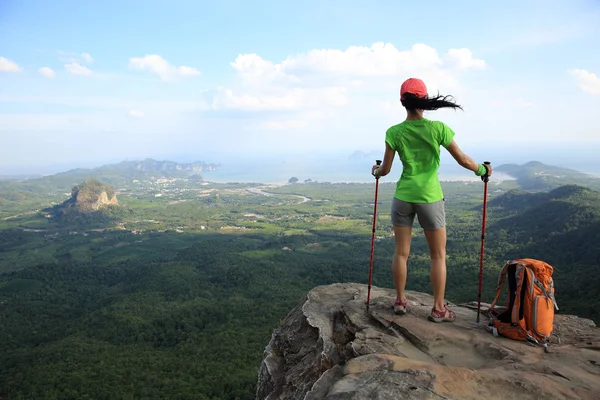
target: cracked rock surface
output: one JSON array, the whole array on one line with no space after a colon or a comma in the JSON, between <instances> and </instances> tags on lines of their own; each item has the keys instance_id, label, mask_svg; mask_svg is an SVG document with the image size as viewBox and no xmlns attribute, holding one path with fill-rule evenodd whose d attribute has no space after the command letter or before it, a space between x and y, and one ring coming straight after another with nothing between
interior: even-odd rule
<instances>
[{"instance_id":1,"label":"cracked rock surface","mask_svg":"<svg viewBox=\"0 0 600 400\"><path fill-rule=\"evenodd\" d=\"M451 305L457 316L456 322L435 324L427 320L433 301L432 295L407 291L409 313L403 316L395 316L390 308L395 296L394 290L371 287L371 307L366 311L367 285L349 283L320 286L309 292L305 300L291 311L277 330L265 350L264 359L259 369L256 399L262 400L371 399L375 400L404 399L600 399L600 331L591 320L565 315L556 314L554 331L560 338L560 344L555 339L546 353L543 348L501 337L495 337L485 329L487 305L482 304L481 324L476 324L476 304Z\"/></svg>"}]
</instances>

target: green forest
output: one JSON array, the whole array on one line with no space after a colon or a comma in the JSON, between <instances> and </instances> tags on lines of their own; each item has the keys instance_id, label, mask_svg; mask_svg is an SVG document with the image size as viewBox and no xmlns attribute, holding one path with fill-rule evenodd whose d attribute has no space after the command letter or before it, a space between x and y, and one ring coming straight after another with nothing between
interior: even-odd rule
<instances>
[{"instance_id":1,"label":"green forest","mask_svg":"<svg viewBox=\"0 0 600 400\"><path fill-rule=\"evenodd\" d=\"M297 183L280 186L211 183L189 177L131 178L112 172L111 179L94 178L113 185L120 205L97 220L54 218L80 177L55 177L23 183L0 183L0 355L0 399L254 399L258 367L273 330L312 287L338 282L367 283L369 264L375 184L341 183ZM534 188L515 181L493 182L489 186L488 221L483 301L492 301L498 270L506 259L522 257L539 258L553 265L559 312L600 320L600 278L594 272L599 264L600 192L567 182ZM482 182L444 182L448 225L448 300L455 302L474 301L477 296L483 186ZM394 250L390 212L394 184L380 184L373 285L393 288L389 264ZM408 289L430 292L428 249L421 230L416 221L409 265Z\"/></svg>"}]
</instances>

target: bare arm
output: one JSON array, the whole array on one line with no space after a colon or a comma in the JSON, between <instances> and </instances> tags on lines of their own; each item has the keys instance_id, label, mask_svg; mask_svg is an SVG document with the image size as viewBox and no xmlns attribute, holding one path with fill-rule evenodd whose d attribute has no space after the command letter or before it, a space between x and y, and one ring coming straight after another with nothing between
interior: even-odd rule
<instances>
[{"instance_id":1,"label":"bare arm","mask_svg":"<svg viewBox=\"0 0 600 400\"><path fill-rule=\"evenodd\" d=\"M449 146L446 148L456 161L460 165L464 168L472 171L476 174L479 169L480 164L479 164L461 150L456 142L453 139Z\"/></svg>"},{"instance_id":2,"label":"bare arm","mask_svg":"<svg viewBox=\"0 0 600 400\"><path fill-rule=\"evenodd\" d=\"M373 166L372 173L374 173L376 169L379 177L388 175L391 170L392 165L395 154L395 150L392 149L386 141L385 144L385 150L383 162L380 166Z\"/></svg>"}]
</instances>

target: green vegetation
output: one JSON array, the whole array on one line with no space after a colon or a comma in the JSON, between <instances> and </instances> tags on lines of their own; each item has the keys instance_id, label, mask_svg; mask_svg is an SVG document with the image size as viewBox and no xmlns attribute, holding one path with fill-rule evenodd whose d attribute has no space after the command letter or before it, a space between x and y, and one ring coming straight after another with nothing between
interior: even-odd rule
<instances>
[{"instance_id":1,"label":"green vegetation","mask_svg":"<svg viewBox=\"0 0 600 400\"><path fill-rule=\"evenodd\" d=\"M491 227L489 239L494 245L504 250L507 258L535 256L548 262L555 267L554 277L557 287L557 299L562 311L593 319L600 323L600 278L596 272L600 258L597 245L600 241L600 193L591 189L576 185L566 185L551 191L533 194L521 192L516 192L497 198L490 203L492 214L507 215Z\"/></svg>"},{"instance_id":2,"label":"green vegetation","mask_svg":"<svg viewBox=\"0 0 600 400\"><path fill-rule=\"evenodd\" d=\"M0 399L131 399L254 399L258 365L273 330L313 286L338 282L367 282L373 206L374 184L299 183L276 187L256 187L243 184L210 184L191 176L137 180L125 179L115 187L121 206L107 220L77 223L50 218L44 210L50 200L60 204L69 197L54 176L32 183L0 183L11 190L0 195L0 328ZM600 279L592 271L598 263L596 247L600 225L600 193L578 186L564 186L547 193L512 192L515 182L490 183L484 290L484 302L493 298L498 270L506 258L526 257L541 258L554 266L560 313L573 313L600 321ZM448 299L455 302L476 300L483 186L480 181L444 183L448 224ZM393 288L389 266L394 248L389 212L395 184L381 183L373 285ZM409 268L408 289L430 292L428 250L421 229L415 229ZM28 199L19 205L19 195ZM56 194L43 197L44 190Z\"/></svg>"}]
</instances>

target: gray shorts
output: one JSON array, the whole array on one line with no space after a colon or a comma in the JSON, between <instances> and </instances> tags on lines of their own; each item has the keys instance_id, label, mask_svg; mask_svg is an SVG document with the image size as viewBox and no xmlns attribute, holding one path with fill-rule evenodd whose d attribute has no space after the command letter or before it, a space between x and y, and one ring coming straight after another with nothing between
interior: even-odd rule
<instances>
[{"instance_id":1,"label":"gray shorts","mask_svg":"<svg viewBox=\"0 0 600 400\"><path fill-rule=\"evenodd\" d=\"M413 226L415 214L417 215L419 223L424 230L435 230L446 226L444 200L442 200L432 203L411 203L400 200L394 197L393 199L391 213L391 219L394 226Z\"/></svg>"}]
</instances>

